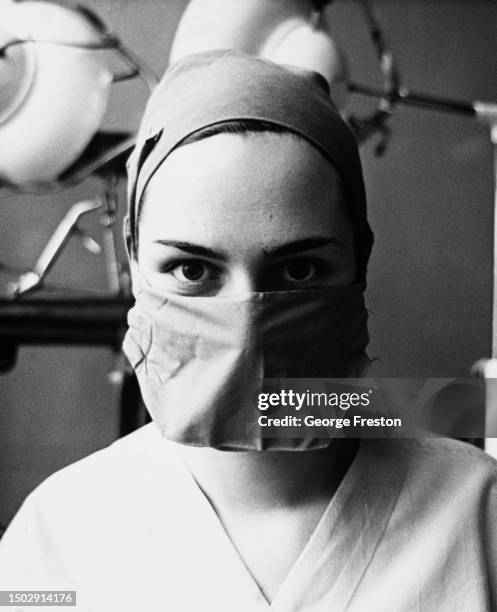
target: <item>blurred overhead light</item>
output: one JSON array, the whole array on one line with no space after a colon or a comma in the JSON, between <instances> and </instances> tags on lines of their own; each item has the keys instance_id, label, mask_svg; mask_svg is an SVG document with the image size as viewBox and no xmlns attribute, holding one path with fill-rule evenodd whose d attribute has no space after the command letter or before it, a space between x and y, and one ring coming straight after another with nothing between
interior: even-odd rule
<instances>
[{"instance_id":1,"label":"blurred overhead light","mask_svg":"<svg viewBox=\"0 0 497 612\"><path fill-rule=\"evenodd\" d=\"M85 163L93 170L101 164L100 155L106 163L113 154L110 145L115 146L115 134L111 139L99 138L97 157L89 158L86 149L97 133L107 108L110 87L113 82L139 76L152 88L156 81L151 72L110 32L96 15L84 8L34 0L18 1L0 1L0 183L23 189L41 191L61 186L60 177L68 181L67 168L78 167L79 177L84 177ZM105 49L115 51L130 70L116 77L107 66ZM95 147L90 148L95 157ZM118 141L125 142L125 135Z\"/></svg>"}]
</instances>

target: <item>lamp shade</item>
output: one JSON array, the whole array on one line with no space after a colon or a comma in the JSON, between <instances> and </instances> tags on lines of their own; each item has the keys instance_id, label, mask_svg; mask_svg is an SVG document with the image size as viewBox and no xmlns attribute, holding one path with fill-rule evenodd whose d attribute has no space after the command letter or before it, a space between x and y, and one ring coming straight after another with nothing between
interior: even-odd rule
<instances>
[{"instance_id":1,"label":"lamp shade","mask_svg":"<svg viewBox=\"0 0 497 612\"><path fill-rule=\"evenodd\" d=\"M92 46L98 47L100 41L98 33L85 15L71 9L47 2L0 2L0 46L8 45L0 58L0 181L16 185L33 184L53 181L76 160L100 126L106 109L112 77L101 50L88 48ZM19 44L7 44L13 41L30 41Z\"/></svg>"},{"instance_id":2,"label":"lamp shade","mask_svg":"<svg viewBox=\"0 0 497 612\"><path fill-rule=\"evenodd\" d=\"M344 94L338 85L347 79L347 66L343 54L333 39L324 20L318 25L314 24L312 18L315 3L310 0L245 0L241 2L222 0L191 0L181 18L171 49L170 60L171 64L185 55L212 49L230 48L273 61L277 63L293 65L321 73L328 81L335 104L340 108L344 103Z\"/></svg>"}]
</instances>

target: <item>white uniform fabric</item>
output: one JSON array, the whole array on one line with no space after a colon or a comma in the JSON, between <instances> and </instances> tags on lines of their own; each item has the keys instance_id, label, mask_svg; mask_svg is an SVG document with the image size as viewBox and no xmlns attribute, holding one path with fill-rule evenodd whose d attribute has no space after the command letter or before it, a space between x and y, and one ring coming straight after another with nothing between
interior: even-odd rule
<instances>
[{"instance_id":1,"label":"white uniform fabric","mask_svg":"<svg viewBox=\"0 0 497 612\"><path fill-rule=\"evenodd\" d=\"M267 602L227 535L216 514L180 458L176 445L163 439L153 423L51 476L28 497L0 543L0 589L77 590L77 611L134 612L164 611L177 612L342 612L374 611L389 612L478 612L497 610L497 462L471 446L451 440L363 440L350 468L311 537L271 604Z\"/></svg>"}]
</instances>

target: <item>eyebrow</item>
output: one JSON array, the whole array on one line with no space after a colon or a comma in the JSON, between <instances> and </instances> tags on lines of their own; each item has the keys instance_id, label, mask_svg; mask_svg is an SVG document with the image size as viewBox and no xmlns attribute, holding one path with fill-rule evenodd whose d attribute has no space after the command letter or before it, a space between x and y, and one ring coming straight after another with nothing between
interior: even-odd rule
<instances>
[{"instance_id":1,"label":"eyebrow","mask_svg":"<svg viewBox=\"0 0 497 612\"><path fill-rule=\"evenodd\" d=\"M189 254L203 257L225 261L227 258L225 254L203 246L184 241L164 240L156 240L155 243L176 248Z\"/></svg>"},{"instance_id":2,"label":"eyebrow","mask_svg":"<svg viewBox=\"0 0 497 612\"><path fill-rule=\"evenodd\" d=\"M263 249L264 255L269 259L274 259L303 252L332 244L344 249L344 245L334 237L324 236L316 236L297 240L267 249ZM191 255L199 256L217 260L225 261L229 258L225 254L207 247L184 241L164 240L156 240L155 243L179 249Z\"/></svg>"},{"instance_id":3,"label":"eyebrow","mask_svg":"<svg viewBox=\"0 0 497 612\"><path fill-rule=\"evenodd\" d=\"M298 240L268 249L264 249L265 255L269 258L277 258L298 253L303 252L332 244L341 248L345 246L334 237L317 236Z\"/></svg>"}]
</instances>

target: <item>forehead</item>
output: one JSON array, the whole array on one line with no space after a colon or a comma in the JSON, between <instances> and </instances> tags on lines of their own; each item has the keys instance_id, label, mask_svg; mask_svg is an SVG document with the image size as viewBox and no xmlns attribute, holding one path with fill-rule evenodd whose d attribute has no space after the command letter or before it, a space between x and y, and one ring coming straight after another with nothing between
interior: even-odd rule
<instances>
[{"instance_id":1,"label":"forehead","mask_svg":"<svg viewBox=\"0 0 497 612\"><path fill-rule=\"evenodd\" d=\"M297 239L310 232L332 230L344 225L343 189L337 172L318 150L302 138L291 134L259 133L246 135L234 134L219 134L176 149L158 168L147 187L141 211L140 234L145 233L152 238L177 237L179 232L198 233L200 238L202 232L217 233L219 240L227 232L251 232L263 239L265 234L284 229L287 238Z\"/></svg>"}]
</instances>

